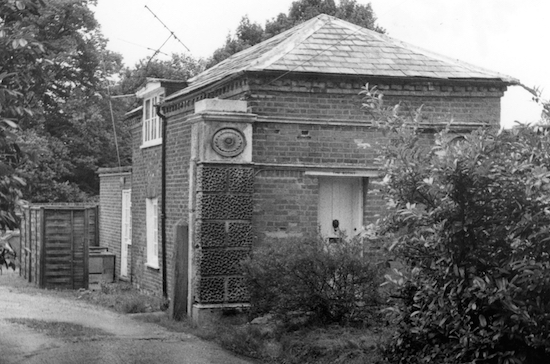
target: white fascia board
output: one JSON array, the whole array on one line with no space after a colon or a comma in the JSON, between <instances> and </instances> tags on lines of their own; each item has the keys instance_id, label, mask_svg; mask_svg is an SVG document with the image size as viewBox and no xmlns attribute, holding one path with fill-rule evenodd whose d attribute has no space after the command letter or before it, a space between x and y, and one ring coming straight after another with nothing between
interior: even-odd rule
<instances>
[{"instance_id":1,"label":"white fascia board","mask_svg":"<svg viewBox=\"0 0 550 364\"><path fill-rule=\"evenodd\" d=\"M154 95L157 93L161 93L164 90L159 81L155 81L157 82L149 82L143 87L137 91L136 92L136 97L139 98L144 99Z\"/></svg>"}]
</instances>

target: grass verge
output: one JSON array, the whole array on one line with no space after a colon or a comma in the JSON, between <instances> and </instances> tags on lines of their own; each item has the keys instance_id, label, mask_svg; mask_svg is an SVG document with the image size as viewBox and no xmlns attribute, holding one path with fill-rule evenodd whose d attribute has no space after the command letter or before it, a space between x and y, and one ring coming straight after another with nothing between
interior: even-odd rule
<instances>
[{"instance_id":1,"label":"grass verge","mask_svg":"<svg viewBox=\"0 0 550 364\"><path fill-rule=\"evenodd\" d=\"M130 283L122 282L103 284L96 290L45 290L28 283L17 274L0 276L0 284L11 287L21 292L40 295L45 294L70 299L83 301L122 313L147 313L142 315L134 315L135 319L156 324L174 332L183 332L216 343L225 349L240 355L259 360L263 363L278 364L311 364L315 363L326 364L380 364L384 363L378 348L391 333L391 328L377 326L365 328L342 327L337 325L326 327L306 327L291 331L271 325L238 324L232 317L223 318L207 326L195 327L190 320L176 321L158 311L167 306L162 298L146 294L135 289ZM52 335L60 337L79 337L84 329L97 330L88 328L70 326L74 324L22 319L19 323L38 330L49 330Z\"/></svg>"},{"instance_id":2,"label":"grass verge","mask_svg":"<svg viewBox=\"0 0 550 364\"><path fill-rule=\"evenodd\" d=\"M279 364L360 364L382 364L386 363L381 355L380 346L391 334L391 327L352 328L335 325L327 327L305 327L299 330L287 331L278 327L248 324L236 324L232 321L221 319L208 326L196 327L189 320L179 321L174 321L166 315L143 315L136 318L143 321L156 324L175 332L184 332L218 344L225 349L240 355L260 360L262 363Z\"/></svg>"},{"instance_id":3,"label":"grass verge","mask_svg":"<svg viewBox=\"0 0 550 364\"><path fill-rule=\"evenodd\" d=\"M91 339L97 337L110 336L111 334L100 329L88 327L83 325L66 322L51 321L25 318L11 318L6 320L16 324L23 325L36 331L47 335L65 340L76 341L74 340Z\"/></svg>"},{"instance_id":4,"label":"grass verge","mask_svg":"<svg viewBox=\"0 0 550 364\"><path fill-rule=\"evenodd\" d=\"M34 284L28 282L20 276L18 271L11 271L11 270L0 275L0 285L6 286L19 292L34 295L51 295L62 298L79 300L110 309L122 313L142 313L160 311L166 309L166 302L160 297L144 293L136 289L129 282L102 283L93 290L86 290L40 289Z\"/></svg>"}]
</instances>

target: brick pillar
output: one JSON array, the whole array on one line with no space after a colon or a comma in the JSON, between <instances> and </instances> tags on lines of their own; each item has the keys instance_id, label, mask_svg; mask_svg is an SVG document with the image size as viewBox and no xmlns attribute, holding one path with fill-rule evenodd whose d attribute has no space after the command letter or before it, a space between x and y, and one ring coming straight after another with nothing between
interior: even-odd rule
<instances>
[{"instance_id":1,"label":"brick pillar","mask_svg":"<svg viewBox=\"0 0 550 364\"><path fill-rule=\"evenodd\" d=\"M256 115L248 113L246 101L216 100L202 100L195 105L196 113L189 120L193 125L193 147L192 160L196 160L193 174L192 203L192 216L190 220L192 227L192 312L193 320L199 324L210 316L219 314L224 309L248 306L249 297L243 278L240 262L249 256L252 244L252 228L251 224L253 208L254 170L252 163L252 125L256 119Z\"/></svg>"}]
</instances>

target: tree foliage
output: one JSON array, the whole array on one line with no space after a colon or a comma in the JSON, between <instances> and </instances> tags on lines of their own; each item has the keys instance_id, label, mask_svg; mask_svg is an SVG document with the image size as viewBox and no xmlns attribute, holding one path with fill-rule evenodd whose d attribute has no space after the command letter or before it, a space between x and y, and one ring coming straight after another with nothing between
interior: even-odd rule
<instances>
[{"instance_id":1,"label":"tree foliage","mask_svg":"<svg viewBox=\"0 0 550 364\"><path fill-rule=\"evenodd\" d=\"M99 164L112 165L117 164L110 113L106 96L106 87L109 77L121 69L121 56L106 50L106 41L99 30L99 26L88 6L95 1L64 0L25 1L0 0L1 34L0 71L3 87L9 89L10 99L4 98L2 115L18 124L21 131L16 134L22 145L32 145L37 160L28 159L19 168L32 184L24 193L29 200L43 202L80 200L98 192L98 180L95 172ZM68 190L73 192L70 197L66 196ZM125 127L118 125L118 130Z\"/></svg>"},{"instance_id":2,"label":"tree foliage","mask_svg":"<svg viewBox=\"0 0 550 364\"><path fill-rule=\"evenodd\" d=\"M429 143L419 122L403 119L395 108L383 106L381 95L375 90L367 88L365 106L378 116L378 126L385 130L391 142L385 146L380 160L387 174L381 185L387 196L390 212L381 225L380 232L404 268L387 277L398 286L393 309L399 328L397 334L385 352L392 363L541 363L550 361L550 170L550 131L546 128L520 126L509 131L485 129L463 134L453 132L452 125L435 135L435 143Z\"/></svg>"},{"instance_id":3,"label":"tree foliage","mask_svg":"<svg viewBox=\"0 0 550 364\"><path fill-rule=\"evenodd\" d=\"M272 19L266 22L265 28L256 23L252 23L246 15L242 18L236 30L236 37L227 36L224 46L217 49L207 63L207 68L211 67L234 54L283 32L301 23L321 14L331 15L358 25L384 34L384 29L376 25L376 17L370 3L366 5L358 4L356 0L340 0L337 5L334 0L299 0L293 2L287 14L281 13Z\"/></svg>"},{"instance_id":4,"label":"tree foliage","mask_svg":"<svg viewBox=\"0 0 550 364\"><path fill-rule=\"evenodd\" d=\"M120 80L115 88L115 92L123 94L129 94L134 93L145 84L147 78L154 78L185 81L198 74L204 70L204 61L200 59L196 59L188 55L173 53L169 60L162 60L147 58L142 59L132 67L126 67L120 73ZM136 100L132 100L134 103Z\"/></svg>"},{"instance_id":5,"label":"tree foliage","mask_svg":"<svg viewBox=\"0 0 550 364\"><path fill-rule=\"evenodd\" d=\"M33 103L34 105L33 94L28 91L34 81L29 74L19 72L19 65L27 60L36 60L45 52L42 44L35 39L38 28L26 24L27 19L37 15L41 4L37 1L15 1L1 0L0 5L0 229L4 230L17 228L19 220L14 210L21 199L25 182L18 170L25 157L25 152L21 149L16 131L20 120L34 116Z\"/></svg>"}]
</instances>

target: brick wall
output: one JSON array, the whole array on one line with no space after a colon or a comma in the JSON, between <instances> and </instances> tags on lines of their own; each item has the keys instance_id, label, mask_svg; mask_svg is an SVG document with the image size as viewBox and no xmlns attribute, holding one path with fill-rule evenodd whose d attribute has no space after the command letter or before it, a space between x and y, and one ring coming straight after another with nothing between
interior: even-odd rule
<instances>
[{"instance_id":1,"label":"brick wall","mask_svg":"<svg viewBox=\"0 0 550 364\"><path fill-rule=\"evenodd\" d=\"M169 120L167 147L167 162L166 171L167 175L166 188L167 203L166 210L167 261L167 271L168 275L167 284L169 294L171 293L172 287L172 259L174 252L173 236L172 236L176 223L181 219L187 221L189 212L189 173L191 146L191 125L184 122L184 116L181 115L177 117Z\"/></svg>"},{"instance_id":2,"label":"brick wall","mask_svg":"<svg viewBox=\"0 0 550 364\"><path fill-rule=\"evenodd\" d=\"M272 76L249 73L220 85L211 86L171 101L162 108L168 118L167 163L167 261L169 265L173 252L171 237L172 228L177 221L188 217L188 173L190 153L190 126L185 119L193 113L195 102L207 98L236 99L247 100L249 112L259 115L253 129L254 192L253 199L253 234L259 239L270 236L277 237L313 234L317 231L317 208L319 201L319 178L307 172L315 169L342 172L374 170L377 144L387 142L382 134L372 129L369 115L361 108L362 97L358 94L364 84L377 85L384 94L388 106L402 101L402 112L406 114L423 104L423 122L430 124L446 123L451 119L462 126L498 125L500 118L500 98L507 87L501 84L488 82L455 82L419 80L361 79L322 77L286 76L277 80ZM156 196L160 199L160 146L141 149L141 130L139 121L134 131L133 242L133 265L139 287L161 293L161 271L146 269L145 198ZM384 211L381 197L365 191L364 206L364 223L373 221ZM369 178L364 189L372 191L373 178ZM167 267L170 289L171 267Z\"/></svg>"},{"instance_id":3,"label":"brick wall","mask_svg":"<svg viewBox=\"0 0 550 364\"><path fill-rule=\"evenodd\" d=\"M122 196L122 189L131 189L131 167L123 167L121 168L102 168L98 171L100 179L100 200L99 223L99 240L100 246L107 247L108 251L116 255L115 276L120 277L120 261L121 239Z\"/></svg>"},{"instance_id":4,"label":"brick wall","mask_svg":"<svg viewBox=\"0 0 550 364\"><path fill-rule=\"evenodd\" d=\"M342 76L308 76L287 75L279 79L274 75L268 76L255 73L249 73L237 79L184 96L180 99L170 101L163 110L169 115L177 115L183 113L192 113L195 102L208 98L235 99L247 100L250 112L263 116L289 117L294 119L356 121L361 122L368 121L370 117L362 108L362 96L358 94L368 82L369 87L376 85L383 94L387 105L394 105L401 102L404 114L423 106L423 121L429 123L447 122L452 119L457 123L483 123L497 126L500 122L500 99L507 87L499 82L464 80L391 79Z\"/></svg>"},{"instance_id":5,"label":"brick wall","mask_svg":"<svg viewBox=\"0 0 550 364\"><path fill-rule=\"evenodd\" d=\"M317 216L318 188L317 177L305 176L303 171L276 170L265 170L257 169L255 173L254 188L254 210L252 222L254 235L259 241L267 237L276 238L292 236L314 235L317 231Z\"/></svg>"},{"instance_id":6,"label":"brick wall","mask_svg":"<svg viewBox=\"0 0 550 364\"><path fill-rule=\"evenodd\" d=\"M132 233L132 254L135 284L141 289L158 294L162 294L162 258L161 233L161 218L160 214L162 201L161 194L161 145L141 149L141 123L137 120L133 132L133 166L134 170L133 179L132 208L133 212ZM166 196L166 235L167 285L169 295L172 285L171 277L173 248L172 237L173 229L177 221L188 216L188 189L189 183L188 174L190 154L190 134L191 126L183 122L183 115L169 120L167 135ZM158 198L159 218L159 238L159 270L147 266L146 211L146 198Z\"/></svg>"},{"instance_id":7,"label":"brick wall","mask_svg":"<svg viewBox=\"0 0 550 364\"><path fill-rule=\"evenodd\" d=\"M253 234L257 242L269 238L279 238L317 236L318 230L319 179L316 175L306 175L305 171L295 170L276 170L270 169L264 170L258 169L256 173L254 188L254 211L252 223L253 227ZM364 197L363 202L363 221L365 225L374 222L384 213L385 203L380 195L375 192L371 178L363 178Z\"/></svg>"},{"instance_id":8,"label":"brick wall","mask_svg":"<svg viewBox=\"0 0 550 364\"><path fill-rule=\"evenodd\" d=\"M329 125L320 123L314 124L284 123L274 122L259 122L254 125L253 148L253 161L257 163L307 163L339 165L348 164L352 165L373 166L378 143L385 143L386 139L381 132L374 131L369 125Z\"/></svg>"},{"instance_id":9,"label":"brick wall","mask_svg":"<svg viewBox=\"0 0 550 364\"><path fill-rule=\"evenodd\" d=\"M361 89L367 82L371 87L376 85L383 94L386 105L393 105L402 102L402 110L405 115L423 105L423 121L430 123L447 122L451 119L458 123L486 123L499 126L500 118L500 100L506 88L500 84L491 83L448 81L393 80L369 79L360 80L341 77L340 79L301 77L283 78L272 82L269 78L250 76L248 80L249 90L248 99L251 112L261 115L284 117L356 121L368 121L371 117L361 108L362 102Z\"/></svg>"}]
</instances>

